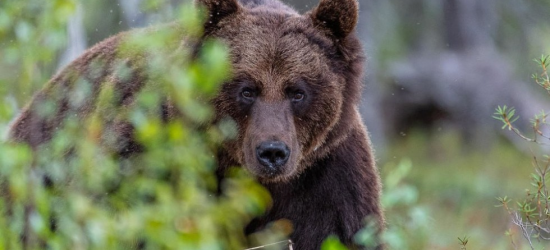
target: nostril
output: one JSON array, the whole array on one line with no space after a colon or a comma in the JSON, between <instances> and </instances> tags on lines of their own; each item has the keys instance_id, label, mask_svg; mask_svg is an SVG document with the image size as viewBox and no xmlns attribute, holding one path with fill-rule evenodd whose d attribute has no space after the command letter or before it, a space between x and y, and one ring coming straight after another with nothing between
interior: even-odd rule
<instances>
[{"instance_id":1,"label":"nostril","mask_svg":"<svg viewBox=\"0 0 550 250\"><path fill-rule=\"evenodd\" d=\"M267 141L269 142L264 142L259 145L256 150L257 152L257 157L260 163L265 166L272 167L278 167L284 165L287 161L290 155L290 151L284 142L277 141Z\"/></svg>"},{"instance_id":2,"label":"nostril","mask_svg":"<svg viewBox=\"0 0 550 250\"><path fill-rule=\"evenodd\" d=\"M272 151L268 150L261 150L263 151L259 154L260 156L260 158L271 160L275 158L276 157Z\"/></svg>"},{"instance_id":3,"label":"nostril","mask_svg":"<svg viewBox=\"0 0 550 250\"><path fill-rule=\"evenodd\" d=\"M286 155L284 151L276 151L275 154L275 156L273 157L278 158L282 158L286 157Z\"/></svg>"}]
</instances>

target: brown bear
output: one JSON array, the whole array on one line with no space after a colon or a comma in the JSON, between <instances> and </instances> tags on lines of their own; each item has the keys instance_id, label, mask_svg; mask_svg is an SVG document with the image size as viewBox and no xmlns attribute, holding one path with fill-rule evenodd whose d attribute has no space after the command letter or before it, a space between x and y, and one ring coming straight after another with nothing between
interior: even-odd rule
<instances>
[{"instance_id":1,"label":"brown bear","mask_svg":"<svg viewBox=\"0 0 550 250\"><path fill-rule=\"evenodd\" d=\"M365 218L378 225L378 233L383 229L384 220L379 201L381 186L367 131L358 112L364 56L360 44L354 33L358 17L358 0L321 0L319 5L308 13L301 15L289 7L275 0L196 0L208 9L209 17L204 26L204 39L215 38L226 44L230 51L232 78L221 86L219 93L212 101L217 118L228 117L236 122L239 132L235 140L226 141L218 156L218 173L223 180L224 170L232 166L241 165L257 178L271 193L273 204L263 216L255 219L245 229L248 234L261 230L269 223L281 219L287 219L293 223L293 232L290 237L296 250L319 249L324 239L335 234L346 246L355 247L354 235L365 226ZM115 50L122 35L118 35L96 45L52 79L48 87L37 94L31 103L14 122L10 134L11 139L36 146L48 140L71 107L63 102L66 98L58 98L62 106L52 118L41 118L35 111L51 92L51 86L68 84L73 78L66 75L72 70L87 74L94 58L100 58L106 63L105 70L88 78L98 90L112 71ZM122 80L115 80L117 90L121 92L119 105L130 105L133 100L132 96L141 89L147 76L142 74L137 74ZM124 135L119 138L132 138L131 124L115 125L117 131ZM121 153L139 151L139 145L127 142L119 149Z\"/></svg>"}]
</instances>

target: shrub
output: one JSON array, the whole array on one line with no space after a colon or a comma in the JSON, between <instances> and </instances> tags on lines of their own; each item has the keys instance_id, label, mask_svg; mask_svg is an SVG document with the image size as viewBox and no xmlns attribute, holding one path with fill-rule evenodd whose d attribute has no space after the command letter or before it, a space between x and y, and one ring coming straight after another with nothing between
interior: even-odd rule
<instances>
[{"instance_id":1,"label":"shrub","mask_svg":"<svg viewBox=\"0 0 550 250\"><path fill-rule=\"evenodd\" d=\"M519 230L531 249L535 249L533 242L534 240L545 241L550 241L550 189L548 186L548 177L550 174L550 158L547 154L540 158L533 152L533 165L536 171L531 176L531 183L534 189L526 189L526 197L514 205L511 199L505 196L498 198L500 205L510 214L512 222ZM499 107L496 110L494 118L500 120L503 124L503 129L507 129L514 132L520 137L529 142L541 145L548 145L550 136L543 132L543 126L548 126L547 115L544 110L531 119L531 126L534 134L530 137L515 127L513 123L520 117L515 114L515 109L505 106ZM548 72L548 68L550 65L550 56L543 56L539 59L534 59L541 67L541 74L533 74L533 80L550 94L550 78ZM510 236L513 245L516 246L511 230L506 233Z\"/></svg>"},{"instance_id":2,"label":"shrub","mask_svg":"<svg viewBox=\"0 0 550 250\"><path fill-rule=\"evenodd\" d=\"M239 168L233 169L223 183L218 187L215 157L217 147L222 141L235 135L235 125L230 121L212 122L213 114L207 100L215 94L220 83L228 77L227 50L217 41L206 41L196 56L190 49L177 47L184 36L191 40L200 36L201 19L198 11L190 4L178 9L179 18L174 24L131 32L118 49L118 55L133 61L149 76L146 86L139 92L134 103L126 108L116 104L117 96L111 84L104 83L90 115L83 118L69 113L52 140L36 149L7 142L0 142L0 249L244 249L246 241L242 229L252 217L261 214L269 202L269 195L263 188ZM7 45L2 47L1 75L7 74L8 68L20 77L2 77L0 87L0 132L7 132L8 122L17 111L13 100L23 99L36 83L43 80L42 76L53 69L52 63L58 50L63 47L64 26L77 3L73 0L40 1L36 0L11 0L0 3L0 44ZM130 157L122 157L111 150L113 135L105 134L106 129L114 120L129 122L135 127L137 137L143 148L140 154ZM70 103L75 105L90 99L91 85L77 72L66 71L73 77L69 87L51 86L56 97L69 96ZM167 99L182 113L175 119L163 120L160 108ZM117 77L126 78L131 70L121 63L117 69ZM47 115L58 103L54 99L40 111ZM99 60L92 63L98 68L105 67Z\"/></svg>"}]
</instances>

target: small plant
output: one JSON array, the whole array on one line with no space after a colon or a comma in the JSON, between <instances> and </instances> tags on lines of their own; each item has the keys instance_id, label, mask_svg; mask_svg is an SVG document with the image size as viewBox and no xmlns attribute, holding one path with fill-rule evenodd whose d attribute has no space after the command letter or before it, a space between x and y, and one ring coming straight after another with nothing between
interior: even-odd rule
<instances>
[{"instance_id":1,"label":"small plant","mask_svg":"<svg viewBox=\"0 0 550 250\"><path fill-rule=\"evenodd\" d=\"M550 172L550 157L545 154L542 158L538 157L533 152L533 164L535 171L531 176L531 184L534 189L526 189L526 198L514 204L511 199L506 196L497 198L500 204L498 206L504 208L510 215L514 224L519 228L523 236L527 241L531 249L535 249L533 245L534 240L546 241L550 240L550 190L547 185ZM514 122L520 117L515 115L515 109L504 106L499 106L496 110L494 118L501 121L503 125L502 129L507 129L513 132L526 141L540 145L547 145L550 140L550 136L543 133L542 126L548 125L547 117L548 115L544 110L530 119L533 136L528 136L515 127ZM539 59L534 59L540 66L542 71L538 74L533 74L533 78L537 84L544 88L550 96L550 79L548 73L548 67L550 63L550 55L544 55ZM510 229L506 234L510 237L512 245L517 249L518 246L514 240L512 231Z\"/></svg>"},{"instance_id":2,"label":"small plant","mask_svg":"<svg viewBox=\"0 0 550 250\"><path fill-rule=\"evenodd\" d=\"M536 83L538 84L550 93L550 77L548 73L548 68L550 64L550 55L542 55L540 59L534 59L534 61L540 65L542 69L542 73L540 75L534 74L532 76Z\"/></svg>"},{"instance_id":3,"label":"small plant","mask_svg":"<svg viewBox=\"0 0 550 250\"><path fill-rule=\"evenodd\" d=\"M466 245L468 244L468 240L469 241L467 236L465 236L462 238L458 237L458 239L460 243L459 243L461 247L460 249L462 250L466 250Z\"/></svg>"}]
</instances>

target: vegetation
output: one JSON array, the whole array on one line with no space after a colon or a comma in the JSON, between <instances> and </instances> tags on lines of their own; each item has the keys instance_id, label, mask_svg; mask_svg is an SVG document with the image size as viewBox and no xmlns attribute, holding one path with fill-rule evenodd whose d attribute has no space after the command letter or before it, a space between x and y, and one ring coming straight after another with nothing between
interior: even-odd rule
<instances>
[{"instance_id":1,"label":"vegetation","mask_svg":"<svg viewBox=\"0 0 550 250\"><path fill-rule=\"evenodd\" d=\"M550 189L548 186L548 177L550 174L550 156L544 155L541 160L537 155L533 149L533 159L532 164L535 170L531 177L531 185L534 189L526 189L525 199L519 201L514 205L511 199L506 196L497 198L501 205L509 214L514 225L518 228L521 235L527 242L531 249L535 249L533 241L543 242L550 241ZM503 129L511 130L523 139L529 142L541 145L547 145L550 138L548 134L543 131L543 126L548 125L547 116L544 109L531 120L531 125L533 132L533 136L529 137L514 126L514 122L519 119L519 116L515 116L515 108L499 107L496 110L494 117L503 123ZM550 65L550 56L543 56L539 59L534 59L541 67L541 74L533 74L533 80L550 94L550 78L548 72L548 68ZM511 228L507 233L510 237L512 245L517 249L517 240Z\"/></svg>"},{"instance_id":2,"label":"vegetation","mask_svg":"<svg viewBox=\"0 0 550 250\"><path fill-rule=\"evenodd\" d=\"M215 173L215 148L223 139L235 136L235 127L226 120L211 126L212 110L204 100L215 94L219 83L227 77L228 67L226 49L215 41L208 41L194 60L185 49L174 55L164 45L179 43L182 36L181 30L162 28L152 33L145 31L135 32L136 36L128 36L119 49L119 54L132 58L147 58L139 62L151 77L137 98L136 104L126 109L115 104L116 95L111 85L105 84L97 100L95 110L85 119L70 115L50 142L33 151L26 146L0 142L0 249L217 249L244 249L246 240L242 229L251 218L263 212L269 201L269 194L245 173L236 168L222 186L218 188ZM66 40L65 26L70 15L75 11L77 2L73 0L40 1L34 0L9 0L0 2L0 29L1 59L0 82L0 132L5 133L9 122L37 86L44 84L53 73L56 56ZM109 136L101 133L108 126L106 117L114 117L118 120L131 122L144 149L137 157L121 158L107 147ZM178 21L189 37L200 35L201 19L192 5L184 5L178 8ZM71 105L82 101L90 94L90 84L82 77L77 77L70 88ZM183 113L180 118L164 123L158 110L164 98L169 98ZM118 69L117 77L127 77L128 69L121 65ZM269 243L277 239L277 233L269 234ZM53 107L43 107L47 113Z\"/></svg>"}]
</instances>

